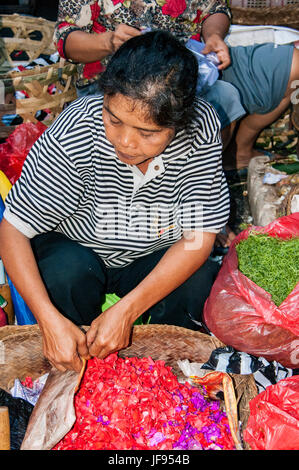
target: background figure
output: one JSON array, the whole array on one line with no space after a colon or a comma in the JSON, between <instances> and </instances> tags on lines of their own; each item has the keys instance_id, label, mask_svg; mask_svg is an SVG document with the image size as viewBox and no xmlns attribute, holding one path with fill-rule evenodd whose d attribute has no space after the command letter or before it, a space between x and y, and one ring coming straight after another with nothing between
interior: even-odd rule
<instances>
[{"instance_id":1,"label":"background figure","mask_svg":"<svg viewBox=\"0 0 299 470\"><path fill-rule=\"evenodd\" d=\"M123 42L149 28L169 31L185 43L191 38L205 42L203 53L216 52L220 63L219 70L223 77L201 96L213 105L217 112L221 121L223 146L226 150L223 161L225 170L238 169L248 166L249 159L260 153L254 149L256 138L262 130L276 120L289 105L292 91L291 84L299 78L299 51L294 49L292 45L274 47L270 44L253 46L228 48L224 41L230 26L231 14L225 0L216 0L212 2L208 0L186 0L180 3L169 0L162 6L148 0L133 0L115 3L111 0L60 0L59 4L58 19L55 30L55 42L60 55L79 63L80 76L77 85L78 97L97 92L96 80L104 69L107 59Z\"/></svg>"},{"instance_id":2,"label":"background figure","mask_svg":"<svg viewBox=\"0 0 299 470\"><path fill-rule=\"evenodd\" d=\"M243 47L230 47L231 65L223 71L223 79L236 87L240 94L242 104L248 114L238 124L235 138L224 154L224 169L246 168L251 158L262 153L254 148L255 142L261 131L277 120L290 105L291 96L299 86L299 51L292 44L282 45L269 43Z\"/></svg>"}]
</instances>

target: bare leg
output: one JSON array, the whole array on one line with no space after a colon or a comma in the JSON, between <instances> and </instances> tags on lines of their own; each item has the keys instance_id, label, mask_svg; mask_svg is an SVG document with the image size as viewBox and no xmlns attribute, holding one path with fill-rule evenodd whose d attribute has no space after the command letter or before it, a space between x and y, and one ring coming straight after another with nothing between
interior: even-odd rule
<instances>
[{"instance_id":1,"label":"bare leg","mask_svg":"<svg viewBox=\"0 0 299 470\"><path fill-rule=\"evenodd\" d=\"M262 154L253 148L257 138L261 131L266 127L277 120L290 104L290 98L295 89L291 87L292 82L299 79L299 49L294 49L293 59L291 69L290 76L285 95L278 107L269 113L265 114L256 114L248 115L242 119L236 134L235 143L235 164L232 165L231 156L231 152L224 153L223 164L225 169L237 168L238 169L247 167L250 160L252 157Z\"/></svg>"},{"instance_id":2,"label":"bare leg","mask_svg":"<svg viewBox=\"0 0 299 470\"><path fill-rule=\"evenodd\" d=\"M258 150L254 149L254 146L257 138L261 131L277 120L288 107L290 104L290 97L284 97L277 108L271 112L263 115L257 114L247 115L241 122L235 139L236 145L236 166L238 169L247 167L250 160L253 157L262 154Z\"/></svg>"}]
</instances>

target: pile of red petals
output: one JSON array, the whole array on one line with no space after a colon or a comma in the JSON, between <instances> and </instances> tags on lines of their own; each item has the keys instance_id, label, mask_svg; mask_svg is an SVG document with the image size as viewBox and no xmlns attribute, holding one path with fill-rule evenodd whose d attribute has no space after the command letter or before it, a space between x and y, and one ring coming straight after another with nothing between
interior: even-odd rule
<instances>
[{"instance_id":1,"label":"pile of red petals","mask_svg":"<svg viewBox=\"0 0 299 470\"><path fill-rule=\"evenodd\" d=\"M211 400L204 395L204 391L187 383L181 385L171 370L163 361L154 361L150 358L119 358L116 353L110 355L104 360L94 358L88 361L86 370L74 401L76 416L76 421L73 427L53 449L58 450L165 450L181 449L186 450L197 449L201 450L220 449L230 450L235 448L230 431L226 414L221 410L219 402Z\"/></svg>"},{"instance_id":2,"label":"pile of red petals","mask_svg":"<svg viewBox=\"0 0 299 470\"><path fill-rule=\"evenodd\" d=\"M33 380L31 376L26 376L26 377L22 382L21 380L21 384L27 388L28 388L32 389L33 387Z\"/></svg>"}]
</instances>

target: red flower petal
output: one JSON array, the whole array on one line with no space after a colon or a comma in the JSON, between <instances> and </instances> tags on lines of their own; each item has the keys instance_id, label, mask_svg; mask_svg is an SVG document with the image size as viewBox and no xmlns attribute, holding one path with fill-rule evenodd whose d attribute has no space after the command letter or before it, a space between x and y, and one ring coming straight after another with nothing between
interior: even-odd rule
<instances>
[{"instance_id":1,"label":"red flower petal","mask_svg":"<svg viewBox=\"0 0 299 470\"><path fill-rule=\"evenodd\" d=\"M194 393L199 394L200 390L188 383L184 384L179 383L169 367L162 361L154 361L150 358L119 358L115 352L102 361L96 358L89 361L78 392L75 397L76 422L71 430L54 448L55 450L78 449L95 449L118 450L154 449L169 450L176 448L188 448L188 440L196 448L212 448L216 446L228 449L234 449L232 440L224 413L218 413L217 418L213 418L218 409L217 405L211 405L207 401L203 412L199 412L192 397ZM209 442L207 436L215 434L215 429L220 437L216 442ZM204 427L209 433L199 431ZM191 430L188 435L187 428Z\"/></svg>"}]
</instances>

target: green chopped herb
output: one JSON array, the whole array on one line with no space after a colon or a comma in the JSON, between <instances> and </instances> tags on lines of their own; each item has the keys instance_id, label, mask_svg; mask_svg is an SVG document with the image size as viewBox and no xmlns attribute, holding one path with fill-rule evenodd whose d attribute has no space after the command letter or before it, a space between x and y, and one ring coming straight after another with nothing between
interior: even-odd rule
<instances>
[{"instance_id":1,"label":"green chopped herb","mask_svg":"<svg viewBox=\"0 0 299 470\"><path fill-rule=\"evenodd\" d=\"M238 266L240 271L256 284L271 294L274 303L279 306L292 291L299 281L299 237L295 237L287 240L252 231L246 240L242 240L236 245L236 249L238 256Z\"/></svg>"}]
</instances>

